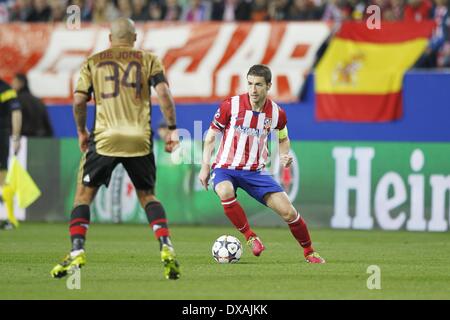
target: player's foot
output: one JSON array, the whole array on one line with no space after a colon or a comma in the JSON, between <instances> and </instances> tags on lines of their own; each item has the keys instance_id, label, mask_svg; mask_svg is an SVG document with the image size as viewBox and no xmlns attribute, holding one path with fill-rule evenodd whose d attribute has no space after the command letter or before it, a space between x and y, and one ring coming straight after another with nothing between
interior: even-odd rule
<instances>
[{"instance_id":1,"label":"player's foot","mask_svg":"<svg viewBox=\"0 0 450 320\"><path fill-rule=\"evenodd\" d=\"M180 267L178 262L177 262L175 253L173 248L165 244L162 245L161 254L161 261L163 262L164 266L164 275L166 279L177 280L180 276Z\"/></svg>"},{"instance_id":2,"label":"player's foot","mask_svg":"<svg viewBox=\"0 0 450 320\"><path fill-rule=\"evenodd\" d=\"M306 262L311 263L317 264L321 264L325 263L325 261L317 252L313 252L311 253L305 257L306 261Z\"/></svg>"},{"instance_id":3,"label":"player's foot","mask_svg":"<svg viewBox=\"0 0 450 320\"><path fill-rule=\"evenodd\" d=\"M0 230L12 230L16 228L11 222L7 221L1 221L0 224Z\"/></svg>"},{"instance_id":4,"label":"player's foot","mask_svg":"<svg viewBox=\"0 0 450 320\"><path fill-rule=\"evenodd\" d=\"M65 276L72 270L76 268L80 268L85 265L86 261L86 256L84 250L78 250L78 252L74 254L68 254L61 263L57 264L51 271L50 273L52 277L57 278L61 278Z\"/></svg>"},{"instance_id":5,"label":"player's foot","mask_svg":"<svg viewBox=\"0 0 450 320\"><path fill-rule=\"evenodd\" d=\"M260 255L265 248L260 239L258 238L260 237L253 236L248 239L247 243L252 250L252 253L256 256L260 256Z\"/></svg>"}]
</instances>

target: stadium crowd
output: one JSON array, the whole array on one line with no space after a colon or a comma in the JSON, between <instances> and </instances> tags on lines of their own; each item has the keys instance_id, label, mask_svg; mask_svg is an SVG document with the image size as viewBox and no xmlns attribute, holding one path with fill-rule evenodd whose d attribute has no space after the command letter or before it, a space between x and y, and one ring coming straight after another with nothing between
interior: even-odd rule
<instances>
[{"instance_id":1,"label":"stadium crowd","mask_svg":"<svg viewBox=\"0 0 450 320\"><path fill-rule=\"evenodd\" d=\"M435 33L425 54L418 63L418 67L450 67L450 36L449 0L207 0L69 0L0 0L0 23L20 21L25 22L59 22L65 19L67 5L77 5L81 8L81 21L97 23L107 23L120 16L128 17L138 22L149 21L186 21L190 22L207 21L302 21L319 20L333 22L338 27L342 21L351 20L363 20L369 15L365 12L369 5L377 5L381 10L381 18L385 21L421 21L427 19L434 19L437 25Z\"/></svg>"}]
</instances>

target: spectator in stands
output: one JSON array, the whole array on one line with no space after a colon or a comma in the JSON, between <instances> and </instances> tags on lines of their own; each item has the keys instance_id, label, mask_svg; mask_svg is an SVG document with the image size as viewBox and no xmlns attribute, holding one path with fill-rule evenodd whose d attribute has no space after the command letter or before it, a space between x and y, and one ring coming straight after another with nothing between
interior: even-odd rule
<instances>
[{"instance_id":1,"label":"spectator in stands","mask_svg":"<svg viewBox=\"0 0 450 320\"><path fill-rule=\"evenodd\" d=\"M67 2L63 0L50 0L51 15L49 20L52 22L61 22L65 20L66 14Z\"/></svg>"},{"instance_id":2,"label":"spectator in stands","mask_svg":"<svg viewBox=\"0 0 450 320\"><path fill-rule=\"evenodd\" d=\"M345 5L344 8L344 13L345 19L349 20L360 21L364 19L366 15L366 6L367 6L365 2L360 0L348 0Z\"/></svg>"},{"instance_id":3,"label":"spectator in stands","mask_svg":"<svg viewBox=\"0 0 450 320\"><path fill-rule=\"evenodd\" d=\"M412 21L419 22L428 19L430 19L431 15L432 4L430 0L408 0L408 2L405 7L404 14L404 20L407 21Z\"/></svg>"},{"instance_id":4,"label":"spectator in stands","mask_svg":"<svg viewBox=\"0 0 450 320\"><path fill-rule=\"evenodd\" d=\"M220 21L244 21L249 20L251 11L251 0L214 0L212 6L211 20Z\"/></svg>"},{"instance_id":5,"label":"spectator in stands","mask_svg":"<svg viewBox=\"0 0 450 320\"><path fill-rule=\"evenodd\" d=\"M175 21L180 19L182 11L182 7L179 5L177 0L166 0L166 4L164 8L163 16L163 20L168 21Z\"/></svg>"},{"instance_id":6,"label":"spectator in stands","mask_svg":"<svg viewBox=\"0 0 450 320\"><path fill-rule=\"evenodd\" d=\"M381 18L383 20L387 20L386 14L390 15L390 0L371 0L369 4L370 5L375 5L379 7L380 8Z\"/></svg>"},{"instance_id":7,"label":"spectator in stands","mask_svg":"<svg viewBox=\"0 0 450 320\"><path fill-rule=\"evenodd\" d=\"M208 21L210 18L210 10L211 12L210 4L212 4L208 1L196 0L191 0L188 5L186 5L183 11L182 18L183 21L193 22Z\"/></svg>"},{"instance_id":8,"label":"spectator in stands","mask_svg":"<svg viewBox=\"0 0 450 320\"><path fill-rule=\"evenodd\" d=\"M150 19L147 6L147 1L145 0L132 0L132 13L131 18L133 21L140 22L145 21Z\"/></svg>"},{"instance_id":9,"label":"spectator in stands","mask_svg":"<svg viewBox=\"0 0 450 320\"><path fill-rule=\"evenodd\" d=\"M165 7L158 1L151 1L149 4L148 9L149 19L153 21L159 21L163 19Z\"/></svg>"},{"instance_id":10,"label":"spectator in stands","mask_svg":"<svg viewBox=\"0 0 450 320\"><path fill-rule=\"evenodd\" d=\"M345 3L341 3L343 2L339 0L329 0L326 4L324 10L322 18L322 20L330 22L333 21L339 24L340 23L344 20L344 16L342 8Z\"/></svg>"},{"instance_id":11,"label":"spectator in stands","mask_svg":"<svg viewBox=\"0 0 450 320\"><path fill-rule=\"evenodd\" d=\"M128 18L129 18L132 16L133 12L130 0L117 0L117 6L121 17Z\"/></svg>"},{"instance_id":12,"label":"spectator in stands","mask_svg":"<svg viewBox=\"0 0 450 320\"><path fill-rule=\"evenodd\" d=\"M266 0L254 0L250 19L253 21L265 21L270 19L270 16L268 10L268 1Z\"/></svg>"},{"instance_id":13,"label":"spectator in stands","mask_svg":"<svg viewBox=\"0 0 450 320\"><path fill-rule=\"evenodd\" d=\"M270 20L280 21L285 20L287 19L290 2L287 0L272 0L274 1L269 1L269 5L268 10L270 18Z\"/></svg>"},{"instance_id":14,"label":"spectator in stands","mask_svg":"<svg viewBox=\"0 0 450 320\"><path fill-rule=\"evenodd\" d=\"M32 0L17 0L15 4L12 6L10 18L11 21L29 21L30 16L33 10L32 4Z\"/></svg>"},{"instance_id":15,"label":"spectator in stands","mask_svg":"<svg viewBox=\"0 0 450 320\"><path fill-rule=\"evenodd\" d=\"M33 8L30 15L28 19L29 22L46 22L50 20L51 13L51 9L47 2L47 0L33 0Z\"/></svg>"},{"instance_id":16,"label":"spectator in stands","mask_svg":"<svg viewBox=\"0 0 450 320\"><path fill-rule=\"evenodd\" d=\"M119 13L118 11L113 4L111 0L96 0L94 3L93 7L92 18L92 22L97 23L105 23L110 22L119 17Z\"/></svg>"},{"instance_id":17,"label":"spectator in stands","mask_svg":"<svg viewBox=\"0 0 450 320\"><path fill-rule=\"evenodd\" d=\"M447 50L445 44L449 39L449 28L450 24L449 11L447 5L447 0L435 0L436 4L432 10L432 17L436 23L436 27L430 40L427 48L425 52L417 62L415 67L420 68L436 68L439 62L443 64L442 54L443 56Z\"/></svg>"},{"instance_id":18,"label":"spectator in stands","mask_svg":"<svg viewBox=\"0 0 450 320\"><path fill-rule=\"evenodd\" d=\"M0 24L9 22L10 18L9 5L7 1L5 0L0 0Z\"/></svg>"},{"instance_id":19,"label":"spectator in stands","mask_svg":"<svg viewBox=\"0 0 450 320\"><path fill-rule=\"evenodd\" d=\"M438 58L438 66L444 68L450 68L450 42L446 42L443 47L441 54Z\"/></svg>"},{"instance_id":20,"label":"spectator in stands","mask_svg":"<svg viewBox=\"0 0 450 320\"><path fill-rule=\"evenodd\" d=\"M17 74L13 80L12 87L17 93L17 97L22 109L22 124L21 135L31 137L49 137L53 136L53 130L48 115L47 108L43 102L32 94L28 86L28 82L26 76L23 74Z\"/></svg>"},{"instance_id":21,"label":"spectator in stands","mask_svg":"<svg viewBox=\"0 0 450 320\"><path fill-rule=\"evenodd\" d=\"M89 1L83 0L72 0L70 4L72 5L76 5L80 8L81 20L82 21L91 21L92 19L92 2L88 0Z\"/></svg>"},{"instance_id":22,"label":"spectator in stands","mask_svg":"<svg viewBox=\"0 0 450 320\"><path fill-rule=\"evenodd\" d=\"M307 0L294 0L289 8L287 18L289 20L307 21L308 20L319 20L321 15L320 9L315 7L313 3L312 3Z\"/></svg>"},{"instance_id":23,"label":"spectator in stands","mask_svg":"<svg viewBox=\"0 0 450 320\"><path fill-rule=\"evenodd\" d=\"M437 44L435 45L439 45L439 41L443 43L449 40L450 17L449 14L448 0L435 0L435 6L433 7L431 16L434 20L436 24L436 29L435 33Z\"/></svg>"},{"instance_id":24,"label":"spectator in stands","mask_svg":"<svg viewBox=\"0 0 450 320\"><path fill-rule=\"evenodd\" d=\"M384 19L388 21L401 21L403 20L404 6L404 0L391 0L390 6L384 14Z\"/></svg>"}]
</instances>

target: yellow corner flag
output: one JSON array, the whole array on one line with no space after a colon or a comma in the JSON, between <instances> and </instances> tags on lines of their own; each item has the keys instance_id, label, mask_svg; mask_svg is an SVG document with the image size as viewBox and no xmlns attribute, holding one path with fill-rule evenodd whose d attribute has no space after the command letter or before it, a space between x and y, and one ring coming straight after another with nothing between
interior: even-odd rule
<instances>
[{"instance_id":1,"label":"yellow corner flag","mask_svg":"<svg viewBox=\"0 0 450 320\"><path fill-rule=\"evenodd\" d=\"M41 192L29 174L22 166L15 156L13 158L6 177L6 183L3 189L3 196L7 211L8 217L11 223L17 227L18 223L13 213L13 198L16 194L19 207L26 208L32 204L41 194Z\"/></svg>"}]
</instances>

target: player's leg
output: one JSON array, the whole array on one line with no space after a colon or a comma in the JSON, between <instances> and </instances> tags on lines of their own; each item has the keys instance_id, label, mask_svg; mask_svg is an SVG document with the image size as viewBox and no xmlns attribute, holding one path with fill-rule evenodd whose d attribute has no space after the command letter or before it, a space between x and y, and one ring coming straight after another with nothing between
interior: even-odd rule
<instances>
[{"instance_id":1,"label":"player's leg","mask_svg":"<svg viewBox=\"0 0 450 320\"><path fill-rule=\"evenodd\" d=\"M56 265L50 272L52 277L59 278L66 276L73 268L80 268L86 264L85 246L87 229L88 229L90 221L90 205L98 189L97 187L91 187L78 183L73 208L71 213L69 229L71 241L71 252L64 258L62 262Z\"/></svg>"},{"instance_id":2,"label":"player's leg","mask_svg":"<svg viewBox=\"0 0 450 320\"><path fill-rule=\"evenodd\" d=\"M178 279L180 276L180 269L170 237L168 222L164 208L160 201L154 196L154 191L156 176L156 169L153 153L147 156L122 159L122 162L135 187L139 201L146 214L149 224L153 231L156 239L158 240L160 245L161 259L164 265L164 274L167 279Z\"/></svg>"},{"instance_id":3,"label":"player's leg","mask_svg":"<svg viewBox=\"0 0 450 320\"><path fill-rule=\"evenodd\" d=\"M2 130L2 128L0 128L0 190L4 185L7 173L7 164L9 152L9 137L5 130Z\"/></svg>"},{"instance_id":4,"label":"player's leg","mask_svg":"<svg viewBox=\"0 0 450 320\"><path fill-rule=\"evenodd\" d=\"M90 206L98 190L98 187L93 187L84 185L80 182L77 186L76 193L74 200L74 205L71 214L69 230L71 238L72 249L70 250L73 252L79 250L84 250L85 243L86 239L86 235L90 222Z\"/></svg>"},{"instance_id":5,"label":"player's leg","mask_svg":"<svg viewBox=\"0 0 450 320\"><path fill-rule=\"evenodd\" d=\"M86 262L85 245L87 232L90 222L90 206L99 188L103 184L108 185L113 170L117 162L116 158L102 156L98 154L93 150L89 150L81 159L78 175L77 187L70 219L69 229L72 247L70 253L64 258L62 262L56 265L50 272L53 277L58 278L66 276L72 269L84 266Z\"/></svg>"},{"instance_id":6,"label":"player's leg","mask_svg":"<svg viewBox=\"0 0 450 320\"><path fill-rule=\"evenodd\" d=\"M276 212L288 225L292 234L303 249L306 261L312 263L324 263L325 261L318 253L314 251L308 228L304 220L293 206L285 192L273 192L269 193L266 193L263 199L266 205Z\"/></svg>"},{"instance_id":7,"label":"player's leg","mask_svg":"<svg viewBox=\"0 0 450 320\"><path fill-rule=\"evenodd\" d=\"M2 222L0 225L1 229L9 230L18 227L19 224L17 220L14 215L14 206L13 201L14 193L11 187L5 184L7 173L7 165L9 153L9 133L4 130L0 129L0 202L4 202L5 207L7 216L7 220Z\"/></svg>"},{"instance_id":8,"label":"player's leg","mask_svg":"<svg viewBox=\"0 0 450 320\"><path fill-rule=\"evenodd\" d=\"M236 197L236 190L237 186L233 184L234 180L233 176L234 172L224 169L216 169L213 171L212 178L213 188L221 201L225 214L238 231L242 233L247 241L250 241L254 255L259 256L264 249L264 247L250 226L248 220L244 211Z\"/></svg>"},{"instance_id":9,"label":"player's leg","mask_svg":"<svg viewBox=\"0 0 450 320\"><path fill-rule=\"evenodd\" d=\"M3 185L6 177L7 171L4 169L0 169L0 203L4 202L7 212L7 220L3 221L0 221L0 229L8 230L16 228L15 227L15 226L11 221L11 214L14 219L13 211L12 213L13 206L7 201L11 198L11 203L12 205L12 195L10 191L7 186ZM0 159L0 166L2 165L2 161Z\"/></svg>"},{"instance_id":10,"label":"player's leg","mask_svg":"<svg viewBox=\"0 0 450 320\"><path fill-rule=\"evenodd\" d=\"M154 233L155 237L159 242L161 250L163 245L168 245L169 247L173 247L170 238L170 234L166 215L165 210L163 206L159 200L155 196L153 190L141 190L137 189L136 191L140 203L146 214L148 222Z\"/></svg>"}]
</instances>

